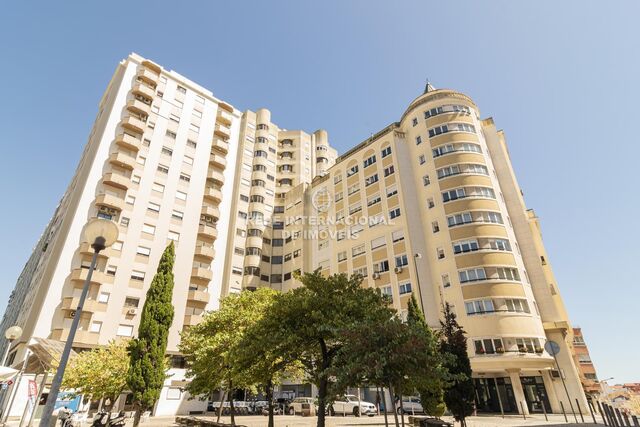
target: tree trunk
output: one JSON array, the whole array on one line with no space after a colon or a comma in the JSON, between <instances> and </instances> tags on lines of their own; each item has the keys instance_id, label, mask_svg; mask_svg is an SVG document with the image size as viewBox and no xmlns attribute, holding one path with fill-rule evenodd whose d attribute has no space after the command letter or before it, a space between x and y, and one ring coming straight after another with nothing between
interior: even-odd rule
<instances>
[{"instance_id":1,"label":"tree trunk","mask_svg":"<svg viewBox=\"0 0 640 427\"><path fill-rule=\"evenodd\" d=\"M265 387L267 402L268 400L268 427L274 427L274 419L273 396L273 385L271 379L267 382L266 387L266 389Z\"/></svg>"},{"instance_id":2,"label":"tree trunk","mask_svg":"<svg viewBox=\"0 0 640 427\"><path fill-rule=\"evenodd\" d=\"M220 405L218 409L217 420L218 421L215 422L220 423L221 416L223 411L223 405L225 400L226 394L226 390L223 390L221 387L220 392L221 393L220 400Z\"/></svg>"},{"instance_id":3,"label":"tree trunk","mask_svg":"<svg viewBox=\"0 0 640 427\"><path fill-rule=\"evenodd\" d=\"M234 390L232 382L232 380L229 380L229 399L230 407L231 425L235 427L235 411L233 403L234 403Z\"/></svg>"},{"instance_id":4,"label":"tree trunk","mask_svg":"<svg viewBox=\"0 0 640 427\"><path fill-rule=\"evenodd\" d=\"M133 423L133 427L137 427L140 423L141 416L142 412L142 405L141 407L140 403L135 403L134 408L135 410Z\"/></svg>"},{"instance_id":5,"label":"tree trunk","mask_svg":"<svg viewBox=\"0 0 640 427\"><path fill-rule=\"evenodd\" d=\"M402 395L400 392L399 397L399 403L401 415L401 423L402 427L405 427L405 425L404 411Z\"/></svg>"},{"instance_id":6,"label":"tree trunk","mask_svg":"<svg viewBox=\"0 0 640 427\"><path fill-rule=\"evenodd\" d=\"M382 405L384 408L383 414L384 414L385 423L385 427L387 427L389 426L388 421L388 417L386 405L386 400L384 391L384 387L378 387L378 389L381 389L381 401L383 405Z\"/></svg>"},{"instance_id":7,"label":"tree trunk","mask_svg":"<svg viewBox=\"0 0 640 427\"><path fill-rule=\"evenodd\" d=\"M394 416L395 426L399 427L399 423L397 413L397 411L395 407L395 400L394 391L392 386L390 382L389 385L389 390L392 403L392 408Z\"/></svg>"},{"instance_id":8,"label":"tree trunk","mask_svg":"<svg viewBox=\"0 0 640 427\"><path fill-rule=\"evenodd\" d=\"M320 340L319 344L320 344L322 355L322 373L319 380L318 389L318 416L317 427L325 427L326 418L325 414L326 410L326 398L328 386L327 371L331 362L331 359L324 340Z\"/></svg>"}]
</instances>

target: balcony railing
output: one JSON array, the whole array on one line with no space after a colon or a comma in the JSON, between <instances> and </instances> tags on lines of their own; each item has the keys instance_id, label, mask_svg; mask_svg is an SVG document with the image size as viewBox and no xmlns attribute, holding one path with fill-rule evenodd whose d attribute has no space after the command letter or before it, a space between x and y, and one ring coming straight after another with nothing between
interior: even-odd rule
<instances>
[{"instance_id":1,"label":"balcony railing","mask_svg":"<svg viewBox=\"0 0 640 427\"><path fill-rule=\"evenodd\" d=\"M220 138L213 138L212 143L212 148L226 154L228 151L229 147L229 143Z\"/></svg>"}]
</instances>

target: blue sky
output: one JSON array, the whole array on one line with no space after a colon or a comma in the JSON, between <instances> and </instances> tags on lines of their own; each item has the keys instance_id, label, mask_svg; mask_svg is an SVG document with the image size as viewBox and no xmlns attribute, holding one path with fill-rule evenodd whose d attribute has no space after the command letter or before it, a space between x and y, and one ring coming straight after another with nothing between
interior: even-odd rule
<instances>
[{"instance_id":1,"label":"blue sky","mask_svg":"<svg viewBox=\"0 0 640 427\"><path fill-rule=\"evenodd\" d=\"M3 5L0 15L0 120L2 155L0 193L12 208L0 210L0 225L4 242L0 249L0 301L7 298L22 267L71 178L97 111L97 104L118 62L133 50L192 79L241 109L270 108L274 122L286 128L327 129L332 143L341 152L398 119L411 100L421 92L427 76L436 87L456 88L474 98L484 117L491 116L506 133L514 166L527 202L541 216L546 246L573 323L582 327L600 378L615 377L614 382L640 381L638 332L640 289L634 271L640 259L640 231L633 216L639 212L637 102L639 98L640 49L639 2L554 2L300 1L190 2L81 2L15 2Z\"/></svg>"}]
</instances>

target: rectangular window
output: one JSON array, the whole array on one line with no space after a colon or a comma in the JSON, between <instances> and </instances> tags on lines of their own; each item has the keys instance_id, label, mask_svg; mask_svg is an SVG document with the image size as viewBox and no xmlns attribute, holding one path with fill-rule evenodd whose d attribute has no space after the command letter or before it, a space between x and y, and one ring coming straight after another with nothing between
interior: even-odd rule
<instances>
[{"instance_id":1,"label":"rectangular window","mask_svg":"<svg viewBox=\"0 0 640 427\"><path fill-rule=\"evenodd\" d=\"M362 244L358 246L352 248L352 257L356 257L360 255L365 253L365 244Z\"/></svg>"},{"instance_id":2,"label":"rectangular window","mask_svg":"<svg viewBox=\"0 0 640 427\"><path fill-rule=\"evenodd\" d=\"M111 249L117 251L121 251L123 246L123 242L121 241L116 241L116 242L112 244Z\"/></svg>"},{"instance_id":3,"label":"rectangular window","mask_svg":"<svg viewBox=\"0 0 640 427\"><path fill-rule=\"evenodd\" d=\"M105 268L105 273L110 276L115 276L117 271L117 266L111 265L107 265L106 270Z\"/></svg>"},{"instance_id":4,"label":"rectangular window","mask_svg":"<svg viewBox=\"0 0 640 427\"><path fill-rule=\"evenodd\" d=\"M185 201L187 198L187 193L179 191L177 191L176 194L176 199Z\"/></svg>"},{"instance_id":5,"label":"rectangular window","mask_svg":"<svg viewBox=\"0 0 640 427\"><path fill-rule=\"evenodd\" d=\"M127 195L126 199L126 203L132 205L135 203L136 198L134 196L128 195Z\"/></svg>"},{"instance_id":6,"label":"rectangular window","mask_svg":"<svg viewBox=\"0 0 640 427\"><path fill-rule=\"evenodd\" d=\"M412 290L411 283L407 282L399 285L399 294L401 295L409 293L411 293Z\"/></svg>"},{"instance_id":7,"label":"rectangular window","mask_svg":"<svg viewBox=\"0 0 640 427\"><path fill-rule=\"evenodd\" d=\"M394 174L395 171L394 166L395 165L390 165L390 166L384 169L384 176L386 177L390 175Z\"/></svg>"},{"instance_id":8,"label":"rectangular window","mask_svg":"<svg viewBox=\"0 0 640 427\"><path fill-rule=\"evenodd\" d=\"M382 158L386 157L391 154L392 151L390 146L389 146L382 149L381 154Z\"/></svg>"},{"instance_id":9,"label":"rectangular window","mask_svg":"<svg viewBox=\"0 0 640 427\"><path fill-rule=\"evenodd\" d=\"M387 188L387 195L386 193L387 198L391 197L397 194L398 193L396 185L393 185Z\"/></svg>"},{"instance_id":10,"label":"rectangular window","mask_svg":"<svg viewBox=\"0 0 640 427\"><path fill-rule=\"evenodd\" d=\"M368 158L364 160L363 164L363 168L367 168L369 166L373 165L376 161L376 157L377 156L373 155Z\"/></svg>"},{"instance_id":11,"label":"rectangular window","mask_svg":"<svg viewBox=\"0 0 640 427\"><path fill-rule=\"evenodd\" d=\"M175 132L169 130L168 129L164 135L171 139L176 139L177 135Z\"/></svg>"},{"instance_id":12,"label":"rectangular window","mask_svg":"<svg viewBox=\"0 0 640 427\"><path fill-rule=\"evenodd\" d=\"M181 173L179 177L179 180L185 182L190 182L190 175L189 175L185 173Z\"/></svg>"},{"instance_id":13,"label":"rectangular window","mask_svg":"<svg viewBox=\"0 0 640 427\"><path fill-rule=\"evenodd\" d=\"M152 190L161 193L163 193L165 189L165 186L162 184L155 182L152 185Z\"/></svg>"},{"instance_id":14,"label":"rectangular window","mask_svg":"<svg viewBox=\"0 0 640 427\"><path fill-rule=\"evenodd\" d=\"M168 174L169 170L169 167L165 165L160 164L157 168L157 171L163 174Z\"/></svg>"},{"instance_id":15,"label":"rectangular window","mask_svg":"<svg viewBox=\"0 0 640 427\"><path fill-rule=\"evenodd\" d=\"M141 177L138 175L132 175L131 179L132 183L137 184L139 184L141 181Z\"/></svg>"},{"instance_id":16,"label":"rectangular window","mask_svg":"<svg viewBox=\"0 0 640 427\"><path fill-rule=\"evenodd\" d=\"M347 257L347 252L345 251L341 251L343 252L339 252L337 258L338 262L346 261Z\"/></svg>"},{"instance_id":17,"label":"rectangular window","mask_svg":"<svg viewBox=\"0 0 640 427\"><path fill-rule=\"evenodd\" d=\"M151 234L149 235L154 235L155 233L156 227L152 225L148 224L143 224L142 231L144 233Z\"/></svg>"},{"instance_id":18,"label":"rectangular window","mask_svg":"<svg viewBox=\"0 0 640 427\"><path fill-rule=\"evenodd\" d=\"M130 277L131 277L131 280L140 281L144 281L145 276L145 272L141 271L133 270Z\"/></svg>"},{"instance_id":19,"label":"rectangular window","mask_svg":"<svg viewBox=\"0 0 640 427\"><path fill-rule=\"evenodd\" d=\"M184 213L180 211L177 210L173 210L172 213L172 218L179 220L182 220L184 216Z\"/></svg>"},{"instance_id":20,"label":"rectangular window","mask_svg":"<svg viewBox=\"0 0 640 427\"><path fill-rule=\"evenodd\" d=\"M116 333L117 336L127 337L131 337L133 333L133 326L131 325L122 325L122 324L118 326Z\"/></svg>"},{"instance_id":21,"label":"rectangular window","mask_svg":"<svg viewBox=\"0 0 640 427\"><path fill-rule=\"evenodd\" d=\"M167 235L167 239L172 241L177 242L179 241L180 235L178 232L173 231L169 231Z\"/></svg>"},{"instance_id":22,"label":"rectangular window","mask_svg":"<svg viewBox=\"0 0 640 427\"><path fill-rule=\"evenodd\" d=\"M355 174L359 171L359 169L358 165L355 165L348 170L346 174L348 178L349 177Z\"/></svg>"},{"instance_id":23,"label":"rectangular window","mask_svg":"<svg viewBox=\"0 0 640 427\"><path fill-rule=\"evenodd\" d=\"M128 227L130 220L128 217L121 217L120 222L120 224L124 227Z\"/></svg>"},{"instance_id":24,"label":"rectangular window","mask_svg":"<svg viewBox=\"0 0 640 427\"><path fill-rule=\"evenodd\" d=\"M404 231L402 230L397 230L392 233L392 239L393 243L404 240Z\"/></svg>"},{"instance_id":25,"label":"rectangular window","mask_svg":"<svg viewBox=\"0 0 640 427\"><path fill-rule=\"evenodd\" d=\"M92 321L90 327L90 332L97 333L98 333L102 330L101 329L103 322L99 321Z\"/></svg>"},{"instance_id":26,"label":"rectangular window","mask_svg":"<svg viewBox=\"0 0 640 427\"><path fill-rule=\"evenodd\" d=\"M186 156L186 154L183 158L183 163L187 164L188 165L193 165L194 161L194 158L189 156Z\"/></svg>"},{"instance_id":27,"label":"rectangular window","mask_svg":"<svg viewBox=\"0 0 640 427\"><path fill-rule=\"evenodd\" d=\"M422 143L422 139L421 136L417 136L416 139L416 145L420 145Z\"/></svg>"},{"instance_id":28,"label":"rectangular window","mask_svg":"<svg viewBox=\"0 0 640 427\"><path fill-rule=\"evenodd\" d=\"M471 282L475 281L486 280L487 278L484 268L480 267L481 268L475 268L459 271L459 279L461 283Z\"/></svg>"},{"instance_id":29,"label":"rectangular window","mask_svg":"<svg viewBox=\"0 0 640 427\"><path fill-rule=\"evenodd\" d=\"M389 211L389 213L390 219L394 219L400 216L401 214L400 209L399 207Z\"/></svg>"},{"instance_id":30,"label":"rectangular window","mask_svg":"<svg viewBox=\"0 0 640 427\"><path fill-rule=\"evenodd\" d=\"M381 247L386 245L386 241L385 236L381 236L381 237L376 238L371 241L371 250L374 250Z\"/></svg>"},{"instance_id":31,"label":"rectangular window","mask_svg":"<svg viewBox=\"0 0 640 427\"><path fill-rule=\"evenodd\" d=\"M173 152L174 151L170 148L165 146L163 146L161 150L161 153L169 156L172 156Z\"/></svg>"},{"instance_id":32,"label":"rectangular window","mask_svg":"<svg viewBox=\"0 0 640 427\"><path fill-rule=\"evenodd\" d=\"M406 254L404 254L395 257L395 266L399 268L403 267L408 265L408 258Z\"/></svg>"},{"instance_id":33,"label":"rectangular window","mask_svg":"<svg viewBox=\"0 0 640 427\"><path fill-rule=\"evenodd\" d=\"M451 283L450 278L448 274L443 274L441 277L443 287L446 288L450 287L451 285Z\"/></svg>"},{"instance_id":34,"label":"rectangular window","mask_svg":"<svg viewBox=\"0 0 640 427\"><path fill-rule=\"evenodd\" d=\"M144 257L149 257L151 252L151 249L147 247L139 246L137 248L137 255L146 256Z\"/></svg>"},{"instance_id":35,"label":"rectangular window","mask_svg":"<svg viewBox=\"0 0 640 427\"><path fill-rule=\"evenodd\" d=\"M160 204L155 203L151 202L150 202L148 206L148 210L155 212L160 212L160 208L161 208Z\"/></svg>"},{"instance_id":36,"label":"rectangular window","mask_svg":"<svg viewBox=\"0 0 640 427\"><path fill-rule=\"evenodd\" d=\"M106 292L100 292L97 299L99 303L108 303L108 302L110 298L110 293Z\"/></svg>"},{"instance_id":37,"label":"rectangular window","mask_svg":"<svg viewBox=\"0 0 640 427\"><path fill-rule=\"evenodd\" d=\"M375 183L376 182L378 182L378 174L376 173L366 178L365 179L365 186L368 186Z\"/></svg>"}]
</instances>

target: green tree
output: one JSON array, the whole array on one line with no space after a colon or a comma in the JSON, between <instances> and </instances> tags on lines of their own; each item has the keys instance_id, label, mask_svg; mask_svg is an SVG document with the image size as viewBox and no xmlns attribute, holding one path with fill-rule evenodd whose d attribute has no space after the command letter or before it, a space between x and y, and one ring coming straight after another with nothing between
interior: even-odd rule
<instances>
[{"instance_id":1,"label":"green tree","mask_svg":"<svg viewBox=\"0 0 640 427\"><path fill-rule=\"evenodd\" d=\"M110 407L124 390L126 386L126 379L129 368L127 349L127 343L112 341L106 346L78 353L70 362L64 374L62 387L66 389L73 389L74 394L87 396L92 400L110 400Z\"/></svg>"},{"instance_id":2,"label":"green tree","mask_svg":"<svg viewBox=\"0 0 640 427\"><path fill-rule=\"evenodd\" d=\"M264 380L257 368L244 361L246 357L241 346L247 330L261 320L270 310L277 292L269 288L261 288L253 292L244 292L227 296L221 302L219 310L207 313L199 324L195 325L182 334L180 349L187 361L187 376L192 379L187 387L192 395L208 394L222 386L229 392L231 411L231 423L235 424L233 400L233 391L237 388L249 388Z\"/></svg>"},{"instance_id":3,"label":"green tree","mask_svg":"<svg viewBox=\"0 0 640 427\"><path fill-rule=\"evenodd\" d=\"M133 400L135 408L134 427L139 424L141 414L153 406L159 397L166 375L166 365L165 354L169 332L174 316L174 309L172 303L172 295L174 283L173 269L175 254L173 242L171 242L165 250L161 258L155 275L146 295L138 331L138 337L130 341L128 349L130 357L130 368L127 383L133 395Z\"/></svg>"},{"instance_id":4,"label":"green tree","mask_svg":"<svg viewBox=\"0 0 640 427\"><path fill-rule=\"evenodd\" d=\"M465 418L472 414L474 402L474 386L473 386L471 365L467 351L467 341L464 330L458 323L449 303L445 303L443 310L443 318L441 321L441 350L446 357L445 364L450 376L450 382L445 391L444 399L447 406L454 416L457 421L460 421L462 426L466 426Z\"/></svg>"},{"instance_id":5,"label":"green tree","mask_svg":"<svg viewBox=\"0 0 640 427\"><path fill-rule=\"evenodd\" d=\"M318 388L318 427L325 427L325 411L329 396L334 393L343 391L335 388L330 380L335 359L339 351L345 344L345 332L356 331L364 319L380 316L393 317L393 312L387 306L386 301L378 291L361 287L362 278L358 276L347 277L344 273L325 277L318 271L297 276L304 285L283 295L272 308L270 315L280 322L274 331L282 347L297 352L296 357L300 361L307 376Z\"/></svg>"},{"instance_id":6,"label":"green tree","mask_svg":"<svg viewBox=\"0 0 640 427\"><path fill-rule=\"evenodd\" d=\"M413 293L408 303L407 323L411 326L422 330L424 335L426 351L434 365L431 370L427 371L428 375L421 377L416 377L416 389L420 396L425 413L439 418L445 413L444 394L444 388L447 376L446 370L443 366L443 358L440 354L439 343L437 334L429 327L423 314L417 303Z\"/></svg>"}]
</instances>

